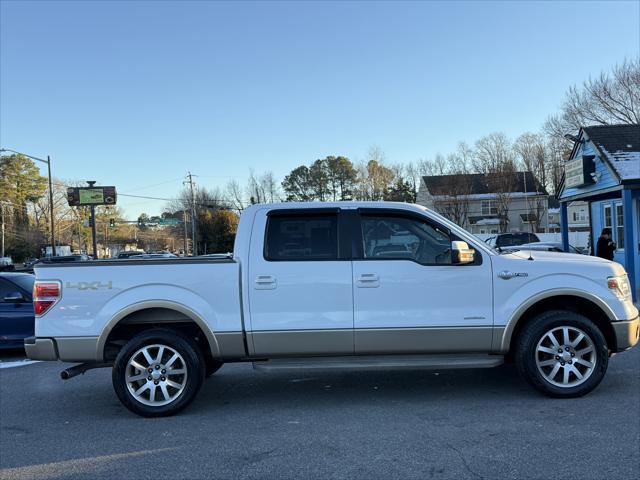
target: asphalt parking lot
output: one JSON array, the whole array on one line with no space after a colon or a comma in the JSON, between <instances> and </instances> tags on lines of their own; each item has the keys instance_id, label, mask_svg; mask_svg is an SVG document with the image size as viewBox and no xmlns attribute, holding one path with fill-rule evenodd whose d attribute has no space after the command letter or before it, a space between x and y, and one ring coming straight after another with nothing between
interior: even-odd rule
<instances>
[{"instance_id":1,"label":"asphalt parking lot","mask_svg":"<svg viewBox=\"0 0 640 480\"><path fill-rule=\"evenodd\" d=\"M37 363L12 367L17 353L0 355L0 479L89 478L93 479L224 478L337 478L493 479L524 478L555 479L635 479L640 477L640 348L612 358L607 376L597 390L581 399L555 400L541 396L521 381L512 365L490 370L369 372L347 371L262 373L245 364L226 365L206 383L195 403L178 417L145 420L130 413L121 406L112 390L109 369L95 370L65 382L58 378L62 363Z\"/></svg>"}]
</instances>

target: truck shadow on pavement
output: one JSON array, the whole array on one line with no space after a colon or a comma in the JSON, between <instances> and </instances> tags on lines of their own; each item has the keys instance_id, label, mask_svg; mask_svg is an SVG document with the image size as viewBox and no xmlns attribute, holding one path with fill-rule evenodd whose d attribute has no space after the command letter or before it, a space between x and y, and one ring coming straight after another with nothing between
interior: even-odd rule
<instances>
[{"instance_id":1,"label":"truck shadow on pavement","mask_svg":"<svg viewBox=\"0 0 640 480\"><path fill-rule=\"evenodd\" d=\"M205 415L215 412L244 414L251 409L263 410L294 409L320 411L334 408L349 409L382 407L390 404L415 405L419 407L445 405L466 408L488 403L515 406L542 404L559 405L556 400L547 398L530 387L521 379L513 365L508 364L488 369L450 370L437 371L417 370L309 370L266 372L254 370L250 364L226 364L215 374L206 380L193 403L178 416ZM54 364L45 362L3 371L10 372L20 370L29 376L34 375L39 380L20 387L29 398L32 407L45 404L50 415L59 410L62 417L72 410L76 418L112 418L116 416L134 417L117 400L111 384L111 369L105 367L62 382L58 374L67 364ZM584 398L615 395L629 386L614 379L609 374L600 387ZM4 391L10 395L19 392ZM48 402L52 398L57 398L56 402Z\"/></svg>"},{"instance_id":2,"label":"truck shadow on pavement","mask_svg":"<svg viewBox=\"0 0 640 480\"><path fill-rule=\"evenodd\" d=\"M520 399L524 397L542 398L540 394L531 389L519 376L512 364L490 369L430 371L424 370L389 370L371 371L343 370L271 372L253 372L239 379L236 373L237 365L226 365L218 373L206 380L199 395L189 410L202 413L211 407L245 405L249 403L285 406L299 405L309 408L344 404L349 406L368 405L377 401L385 402L394 401L426 403L432 401L440 402L455 399L460 401L466 398L475 400L502 398Z\"/></svg>"}]
</instances>

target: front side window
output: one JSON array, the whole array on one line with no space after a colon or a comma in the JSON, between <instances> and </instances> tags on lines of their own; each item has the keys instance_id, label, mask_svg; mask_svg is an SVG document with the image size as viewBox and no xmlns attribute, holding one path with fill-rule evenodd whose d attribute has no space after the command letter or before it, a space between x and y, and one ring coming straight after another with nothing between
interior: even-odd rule
<instances>
[{"instance_id":1,"label":"front side window","mask_svg":"<svg viewBox=\"0 0 640 480\"><path fill-rule=\"evenodd\" d=\"M338 222L337 215L321 214L313 215L277 215L269 217L267 227L265 247L265 259L270 260L287 260L291 261L302 260L338 260Z\"/></svg>"},{"instance_id":2,"label":"front side window","mask_svg":"<svg viewBox=\"0 0 640 480\"><path fill-rule=\"evenodd\" d=\"M361 221L362 229L364 258L378 260L401 259L412 260L422 264L452 264L451 245L451 238L449 232L439 227L422 220L407 217L381 216L363 216Z\"/></svg>"},{"instance_id":3,"label":"front side window","mask_svg":"<svg viewBox=\"0 0 640 480\"><path fill-rule=\"evenodd\" d=\"M616 233L617 249L624 249L625 244L624 243L624 225L623 204L616 204Z\"/></svg>"}]
</instances>

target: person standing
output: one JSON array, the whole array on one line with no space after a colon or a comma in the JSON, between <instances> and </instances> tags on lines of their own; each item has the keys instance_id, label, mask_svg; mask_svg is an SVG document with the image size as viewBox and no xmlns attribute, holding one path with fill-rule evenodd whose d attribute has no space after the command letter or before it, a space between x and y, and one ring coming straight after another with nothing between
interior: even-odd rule
<instances>
[{"instance_id":1,"label":"person standing","mask_svg":"<svg viewBox=\"0 0 640 480\"><path fill-rule=\"evenodd\" d=\"M616 243L612 239L612 233L610 228L604 228L597 242L596 256L609 260L613 260L614 256L614 252L616 249Z\"/></svg>"}]
</instances>

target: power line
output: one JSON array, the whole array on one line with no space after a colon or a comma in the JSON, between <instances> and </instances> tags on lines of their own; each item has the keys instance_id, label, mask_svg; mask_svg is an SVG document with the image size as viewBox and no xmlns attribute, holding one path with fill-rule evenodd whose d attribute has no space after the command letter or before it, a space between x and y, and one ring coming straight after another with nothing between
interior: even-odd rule
<instances>
[{"instance_id":1,"label":"power line","mask_svg":"<svg viewBox=\"0 0 640 480\"><path fill-rule=\"evenodd\" d=\"M171 183L181 180L182 180L182 177L178 177L173 179L150 185L128 189L127 191L136 191L154 187ZM123 194L125 193L121 194L119 195L125 195Z\"/></svg>"}]
</instances>

